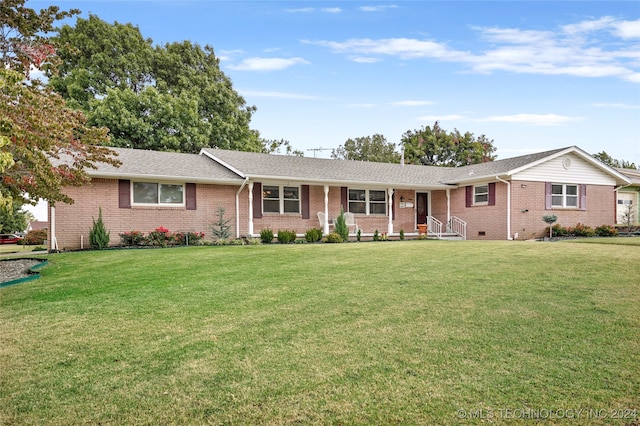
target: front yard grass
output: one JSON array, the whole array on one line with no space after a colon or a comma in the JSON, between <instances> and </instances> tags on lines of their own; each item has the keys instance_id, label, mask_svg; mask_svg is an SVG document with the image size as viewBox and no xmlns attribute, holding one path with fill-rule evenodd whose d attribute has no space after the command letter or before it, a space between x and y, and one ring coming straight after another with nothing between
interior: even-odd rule
<instances>
[{"instance_id":1,"label":"front yard grass","mask_svg":"<svg viewBox=\"0 0 640 426\"><path fill-rule=\"evenodd\" d=\"M640 288L638 270L640 247L572 243L406 241L402 242L204 247L83 252L51 255L40 279L0 290L0 425L140 424L464 424L520 422L531 424L531 416L549 416L553 424L595 424L638 424L640 417Z\"/></svg>"}]
</instances>

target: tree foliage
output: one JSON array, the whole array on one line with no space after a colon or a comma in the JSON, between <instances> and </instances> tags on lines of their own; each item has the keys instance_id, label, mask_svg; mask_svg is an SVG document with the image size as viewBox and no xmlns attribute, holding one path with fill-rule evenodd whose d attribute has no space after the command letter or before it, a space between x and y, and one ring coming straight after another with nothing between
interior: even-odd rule
<instances>
[{"instance_id":1,"label":"tree foliage","mask_svg":"<svg viewBox=\"0 0 640 426\"><path fill-rule=\"evenodd\" d=\"M0 208L0 233L4 233L21 232L26 230L29 222L34 219L33 214L30 212L23 210L21 205L13 202L12 206L5 206L4 208Z\"/></svg>"},{"instance_id":2,"label":"tree foliage","mask_svg":"<svg viewBox=\"0 0 640 426\"><path fill-rule=\"evenodd\" d=\"M593 155L597 159L611 167L617 168L634 169L638 169L634 163L624 160L620 160L613 158L608 154L604 151Z\"/></svg>"},{"instance_id":3,"label":"tree foliage","mask_svg":"<svg viewBox=\"0 0 640 426\"><path fill-rule=\"evenodd\" d=\"M168 43L163 46L153 46L151 39L145 39L137 28L130 24L108 23L91 14L89 19L78 18L75 27L64 25L54 39L61 47L58 53L61 59L60 74L50 76L50 84L73 106L79 108L87 114L89 124L104 126L110 128L113 146L197 153L202 147L209 147L260 152L263 148L258 133L248 127L256 107L246 106L245 101L233 88L231 80L222 72L213 48L207 45L203 47L188 41Z\"/></svg>"},{"instance_id":4,"label":"tree foliage","mask_svg":"<svg viewBox=\"0 0 640 426\"><path fill-rule=\"evenodd\" d=\"M405 162L409 164L419 164L451 167L455 167L486 162L495 160L493 140L488 140L484 134L476 138L470 131L462 134L456 128L452 133L442 129L437 120L432 127L424 126L420 130L408 131L402 136L401 142L404 147Z\"/></svg>"},{"instance_id":5,"label":"tree foliage","mask_svg":"<svg viewBox=\"0 0 640 426\"><path fill-rule=\"evenodd\" d=\"M1 57L5 60L0 68L0 167L2 175L0 186L0 199L5 206L11 200L22 206L25 201L34 202L40 199L48 200L53 205L58 201L69 203L73 201L61 191L65 186L83 184L89 180L86 169L95 167L95 163L104 162L117 165L118 161L113 158L114 152L101 146L108 142L107 129L87 127L85 116L79 111L69 109L62 98L36 79L28 81L27 76L31 66L52 65L52 46L39 44L43 41L41 34L51 31L53 22L76 12L60 12L56 6L37 12L24 7L24 0L11 0L2 2L0 9L2 21Z\"/></svg>"},{"instance_id":6,"label":"tree foliage","mask_svg":"<svg viewBox=\"0 0 640 426\"><path fill-rule=\"evenodd\" d=\"M396 150L396 145L388 142L384 136L379 134L375 134L372 136L360 137L353 139L348 139L345 144L332 151L331 157L337 159L345 159L359 161L384 162L387 163L400 163L400 155Z\"/></svg>"},{"instance_id":7,"label":"tree foliage","mask_svg":"<svg viewBox=\"0 0 640 426\"><path fill-rule=\"evenodd\" d=\"M289 141L283 139L277 140L269 140L261 139L261 143L263 147L262 151L263 153L284 155L291 156L297 156L301 157L305 154L300 150L296 149L292 147Z\"/></svg>"}]
</instances>

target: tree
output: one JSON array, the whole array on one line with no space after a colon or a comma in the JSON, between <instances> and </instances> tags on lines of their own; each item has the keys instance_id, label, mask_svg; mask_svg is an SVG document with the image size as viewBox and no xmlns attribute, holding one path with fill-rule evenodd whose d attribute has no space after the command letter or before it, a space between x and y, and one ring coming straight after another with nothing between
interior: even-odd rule
<instances>
[{"instance_id":1,"label":"tree","mask_svg":"<svg viewBox=\"0 0 640 426\"><path fill-rule=\"evenodd\" d=\"M270 140L260 139L263 148L262 152L270 154L283 154L289 156L297 156L302 157L304 156L304 152L298 149L294 149L291 145L289 141L283 139L279 140Z\"/></svg>"},{"instance_id":2,"label":"tree","mask_svg":"<svg viewBox=\"0 0 640 426\"><path fill-rule=\"evenodd\" d=\"M0 208L0 233L4 233L21 232L26 230L29 222L34 219L32 212L22 210L22 206L16 203L12 203L12 206L7 206L3 208Z\"/></svg>"},{"instance_id":3,"label":"tree","mask_svg":"<svg viewBox=\"0 0 640 426\"><path fill-rule=\"evenodd\" d=\"M409 164L419 164L451 167L455 167L492 161L496 158L493 154L497 149L493 146L493 140L488 140L484 134L476 138L472 133L468 132L462 134L456 129L452 132L448 132L442 129L436 120L433 127L425 126L418 130L405 132L401 140L404 147L405 162Z\"/></svg>"},{"instance_id":4,"label":"tree","mask_svg":"<svg viewBox=\"0 0 640 426\"><path fill-rule=\"evenodd\" d=\"M34 203L39 199L47 199L52 206L58 201L69 203L74 202L61 191L66 185L80 185L90 180L85 169L94 167L98 161L118 165L118 161L113 157L116 153L101 146L108 142L107 129L92 128L85 125L86 119L81 112L68 109L63 99L36 79L28 80L29 68L47 65L52 69L53 46L43 43L43 33L51 32L54 21L76 13L75 11L63 12L53 6L38 13L23 6L24 0L11 0L3 2L0 8L1 25L0 54L4 61L0 69L0 167L2 173L0 185L1 199L5 205L12 201L20 205L26 202Z\"/></svg>"},{"instance_id":5,"label":"tree","mask_svg":"<svg viewBox=\"0 0 640 426\"><path fill-rule=\"evenodd\" d=\"M396 150L396 145L388 142L384 136L379 134L374 134L373 136L359 137L355 139L348 139L345 144L332 151L331 157L337 159L344 159L360 161L382 162L389 163L400 163L400 155Z\"/></svg>"},{"instance_id":6,"label":"tree","mask_svg":"<svg viewBox=\"0 0 640 426\"><path fill-rule=\"evenodd\" d=\"M88 124L104 126L110 128L113 146L197 153L205 147L261 152L263 148L258 133L248 127L255 107L245 105L245 100L233 89L231 81L220 69L219 62L211 46L201 46L187 41L170 43L153 47L151 39L145 39L137 28L130 24L108 24L92 14L88 19L77 19L75 27L64 25L55 40L62 47L59 52L62 62L59 75L50 76L51 85L73 106L81 109L88 115Z\"/></svg>"},{"instance_id":7,"label":"tree","mask_svg":"<svg viewBox=\"0 0 640 426\"><path fill-rule=\"evenodd\" d=\"M612 157L604 151L593 155L595 158L611 167L617 168L638 169L634 163L623 160L619 160Z\"/></svg>"}]
</instances>

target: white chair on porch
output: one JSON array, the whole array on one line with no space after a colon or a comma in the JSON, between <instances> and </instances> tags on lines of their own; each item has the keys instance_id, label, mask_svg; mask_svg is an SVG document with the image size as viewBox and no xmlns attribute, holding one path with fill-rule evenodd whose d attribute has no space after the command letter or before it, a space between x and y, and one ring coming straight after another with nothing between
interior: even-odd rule
<instances>
[{"instance_id":1,"label":"white chair on porch","mask_svg":"<svg viewBox=\"0 0 640 426\"><path fill-rule=\"evenodd\" d=\"M317 214L320 226L320 228L324 230L325 219L325 215L324 212L320 211L318 211ZM334 226L334 225L330 219L328 226L330 228Z\"/></svg>"},{"instance_id":2,"label":"white chair on porch","mask_svg":"<svg viewBox=\"0 0 640 426\"><path fill-rule=\"evenodd\" d=\"M344 214L345 222L349 230L352 226L354 228L353 232L355 233L353 234L357 233L357 224L355 220L355 216L354 213L349 212L345 212Z\"/></svg>"}]
</instances>

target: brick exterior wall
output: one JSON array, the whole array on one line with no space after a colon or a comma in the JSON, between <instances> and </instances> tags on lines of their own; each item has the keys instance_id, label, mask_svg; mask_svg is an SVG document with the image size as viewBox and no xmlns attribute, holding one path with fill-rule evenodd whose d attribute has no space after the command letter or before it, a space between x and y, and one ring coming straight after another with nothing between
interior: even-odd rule
<instances>
[{"instance_id":1,"label":"brick exterior wall","mask_svg":"<svg viewBox=\"0 0 640 426\"><path fill-rule=\"evenodd\" d=\"M211 238L211 226L217 219L216 213L219 206L226 208L225 218L231 219L231 236L236 237L236 217L235 198L239 186L196 184L196 210L188 210L184 207L146 206L119 207L118 179L94 179L91 185L67 188L66 192L76 203L69 205L58 203L55 208L55 231L59 250L70 250L89 247L89 233L101 207L105 225L111 234L111 245L120 245L120 233L137 230L147 233L161 226L173 231L205 232L207 240ZM612 186L587 185L587 210L573 209L561 209L545 210L545 182L514 181L511 186L511 237L517 232L519 240L544 237L547 224L542 221L543 214L554 214L558 216L558 224L567 227L581 223L593 227L615 223L615 192ZM465 186L450 190L451 214L467 222L467 239L507 240L507 184L496 181L495 205L465 207ZM264 214L262 218L253 219L253 230L255 235L268 226L276 233L280 229L292 230L302 236L309 228L321 228L316 212L324 210L324 188L320 185L311 185L309 189L309 219L303 219L301 214ZM403 229L406 234L417 233L415 213L416 193L412 190L396 190L394 194L394 234ZM356 215L356 222L363 235L371 235L377 230L381 233L388 231L388 215ZM249 235L249 188L247 184L239 194L239 236ZM430 191L431 215L447 224L447 199L445 190ZM329 217L334 219L340 214L341 200L341 187L330 186L328 199ZM414 204L414 208L400 208L400 197ZM261 203L261 199L254 199L253 203Z\"/></svg>"}]
</instances>

